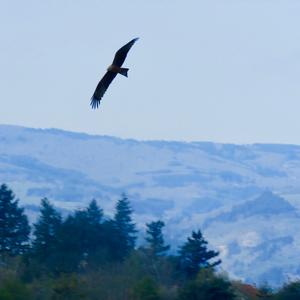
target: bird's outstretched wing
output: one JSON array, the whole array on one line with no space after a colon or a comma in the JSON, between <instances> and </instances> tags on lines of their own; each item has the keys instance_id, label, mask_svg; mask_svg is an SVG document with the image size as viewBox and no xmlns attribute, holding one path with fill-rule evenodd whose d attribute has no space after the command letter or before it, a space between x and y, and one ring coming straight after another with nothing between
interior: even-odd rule
<instances>
[{"instance_id":1,"label":"bird's outstretched wing","mask_svg":"<svg viewBox=\"0 0 300 300\"><path fill-rule=\"evenodd\" d=\"M113 65L115 65L119 67L121 67L125 60L128 52L133 45L138 39L139 38L135 38L119 49L116 53L113 61Z\"/></svg>"},{"instance_id":2,"label":"bird's outstretched wing","mask_svg":"<svg viewBox=\"0 0 300 300\"><path fill-rule=\"evenodd\" d=\"M90 104L94 110L95 109L98 108L98 107L103 96L109 86L115 77L116 77L117 73L113 72L107 71L105 75L103 77L98 84L94 93L91 99L91 103Z\"/></svg>"}]
</instances>

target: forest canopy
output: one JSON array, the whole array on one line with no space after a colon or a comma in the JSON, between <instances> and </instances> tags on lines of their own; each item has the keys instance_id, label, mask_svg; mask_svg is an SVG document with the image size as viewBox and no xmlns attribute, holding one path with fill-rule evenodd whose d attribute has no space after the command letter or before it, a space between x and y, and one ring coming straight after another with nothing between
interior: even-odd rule
<instances>
[{"instance_id":1,"label":"forest canopy","mask_svg":"<svg viewBox=\"0 0 300 300\"><path fill-rule=\"evenodd\" d=\"M0 300L29 299L137 299L207 299L300 299L300 282L290 282L276 292L267 286L258 288L248 284L231 280L217 269L221 262L218 251L210 249L200 229L192 232L178 249L170 251L171 247L165 241L163 231L165 224L163 220L154 220L146 224L145 241L137 247L138 230L133 218L133 210L126 194L122 194L116 204L113 218L108 218L95 199L92 199L87 207L74 211L63 217L58 209L46 198L41 199L38 219L31 225L14 192L4 183L0 187Z\"/></svg>"}]
</instances>

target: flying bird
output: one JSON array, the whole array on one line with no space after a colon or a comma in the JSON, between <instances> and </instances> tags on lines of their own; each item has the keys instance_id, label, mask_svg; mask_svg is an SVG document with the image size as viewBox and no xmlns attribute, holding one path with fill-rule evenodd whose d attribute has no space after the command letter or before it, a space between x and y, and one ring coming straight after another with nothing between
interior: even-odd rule
<instances>
[{"instance_id":1,"label":"flying bird","mask_svg":"<svg viewBox=\"0 0 300 300\"><path fill-rule=\"evenodd\" d=\"M123 64L126 58L129 51L133 45L138 39L139 38L135 38L119 49L115 54L114 60L113 61L111 65L107 68L107 72L106 73L103 77L98 84L94 93L91 99L91 103L90 103L93 109L97 109L100 104L100 102L104 94L111 83L118 73L126 77L128 77L128 68L123 68L121 67Z\"/></svg>"}]
</instances>

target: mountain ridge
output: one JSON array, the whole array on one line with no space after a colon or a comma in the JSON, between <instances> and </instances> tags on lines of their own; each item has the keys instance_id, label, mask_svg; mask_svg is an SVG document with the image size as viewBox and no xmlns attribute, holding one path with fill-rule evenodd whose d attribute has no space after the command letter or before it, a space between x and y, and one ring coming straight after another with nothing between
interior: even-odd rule
<instances>
[{"instance_id":1,"label":"mountain ridge","mask_svg":"<svg viewBox=\"0 0 300 300\"><path fill-rule=\"evenodd\" d=\"M59 129L38 129L9 125L0 125L0 182L6 182L14 191L34 219L41 198L46 197L62 210L67 211L82 207L95 197L101 207L109 214L113 214L114 204L122 192L127 193L136 212L135 219L140 226L151 220L159 218L165 220L168 240L176 247L194 229L201 228L212 246L220 250L223 261L223 267L236 277L243 278L248 274L247 281L257 282L269 279L272 284L281 284L285 274L298 275L300 268L291 267L289 260L282 261L281 257L285 255L293 258L296 264L300 265L300 259L294 255L300 248L297 242L300 238L296 224L300 224L298 215L300 207L300 146L284 144L255 144L241 145L206 142L142 141L64 131ZM277 250L271 265L263 260L264 255L260 254L263 248ZM262 196L264 205L256 214L246 217L242 210L257 209L255 202ZM268 204L273 205L278 204L278 210L268 215ZM284 208L291 209L294 213L286 214L277 213ZM240 207L240 217L236 219L234 207ZM274 192L269 200L264 195L266 190ZM256 273L248 271L249 263L256 268ZM275 278L271 272L274 268L281 273ZM208 223L214 218L220 221ZM232 222L226 222L226 218L232 219ZM284 200L278 202L278 197Z\"/></svg>"}]
</instances>

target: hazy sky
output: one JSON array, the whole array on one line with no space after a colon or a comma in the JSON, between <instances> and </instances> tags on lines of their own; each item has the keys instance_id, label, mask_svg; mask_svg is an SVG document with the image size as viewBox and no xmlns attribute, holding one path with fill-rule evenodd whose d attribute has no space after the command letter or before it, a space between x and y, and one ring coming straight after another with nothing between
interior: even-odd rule
<instances>
[{"instance_id":1,"label":"hazy sky","mask_svg":"<svg viewBox=\"0 0 300 300\"><path fill-rule=\"evenodd\" d=\"M75 131L141 139L194 140L241 143L268 142L300 144L300 0L205 0L132 0L46 1L34 0L18 1L0 0L0 94L1 114L0 123L45 128L52 127ZM118 76L103 98L100 109L93 111L89 104L94 88L113 58L115 51L134 37L140 37L139 41L134 45L125 63L130 69L128 78Z\"/></svg>"}]
</instances>

